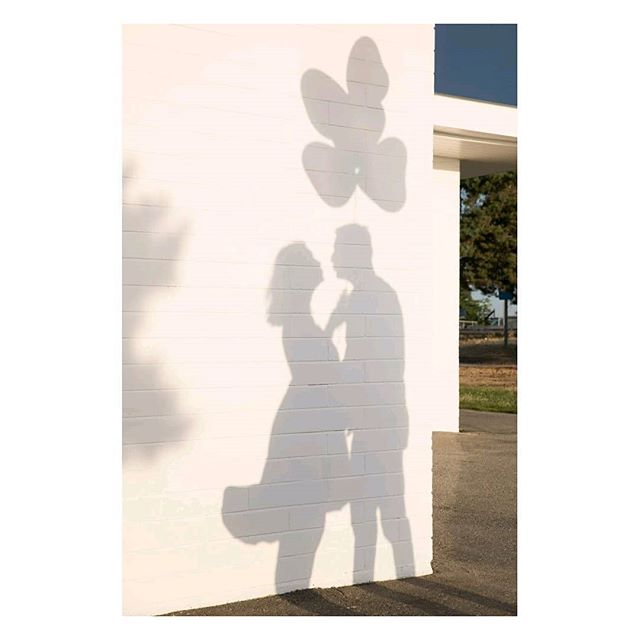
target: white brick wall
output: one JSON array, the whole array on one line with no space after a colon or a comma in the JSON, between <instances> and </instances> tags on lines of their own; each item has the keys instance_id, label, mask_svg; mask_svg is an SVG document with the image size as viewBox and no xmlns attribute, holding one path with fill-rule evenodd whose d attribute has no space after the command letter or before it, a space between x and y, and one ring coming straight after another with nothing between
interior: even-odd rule
<instances>
[{"instance_id":1,"label":"white brick wall","mask_svg":"<svg viewBox=\"0 0 640 640\"><path fill-rule=\"evenodd\" d=\"M124 609L126 614L153 614L250 598L293 589L431 572L431 430L457 427L457 165L432 163L432 118L433 30L426 26L203 26L197 29L162 25L124 27L123 393L124 419ZM322 330L346 288L351 303L335 318L346 323L346 354L343 362ZM350 230L332 264L337 229L352 222L368 229L371 246ZM280 251L293 242L304 243L308 251Z\"/></svg>"}]
</instances>

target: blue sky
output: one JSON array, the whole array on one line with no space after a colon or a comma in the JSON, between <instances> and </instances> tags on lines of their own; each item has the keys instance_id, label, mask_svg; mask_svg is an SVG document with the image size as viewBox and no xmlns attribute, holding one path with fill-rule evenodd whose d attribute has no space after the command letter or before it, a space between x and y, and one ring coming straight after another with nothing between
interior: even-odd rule
<instances>
[{"instance_id":1,"label":"blue sky","mask_svg":"<svg viewBox=\"0 0 640 640\"><path fill-rule=\"evenodd\" d=\"M441 24L436 26L435 85L435 93L440 93L517 106L517 24Z\"/></svg>"}]
</instances>

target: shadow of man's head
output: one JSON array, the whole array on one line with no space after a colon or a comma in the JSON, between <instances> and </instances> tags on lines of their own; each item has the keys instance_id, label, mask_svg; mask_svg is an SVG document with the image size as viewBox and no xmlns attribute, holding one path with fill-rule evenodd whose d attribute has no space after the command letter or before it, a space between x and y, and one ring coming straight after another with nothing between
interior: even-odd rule
<instances>
[{"instance_id":1,"label":"shadow of man's head","mask_svg":"<svg viewBox=\"0 0 640 640\"><path fill-rule=\"evenodd\" d=\"M336 231L334 250L332 256L332 263L337 276L356 284L357 272L352 265L358 264L359 268L373 269L371 236L367 228L357 224L351 224L340 227Z\"/></svg>"}]
</instances>

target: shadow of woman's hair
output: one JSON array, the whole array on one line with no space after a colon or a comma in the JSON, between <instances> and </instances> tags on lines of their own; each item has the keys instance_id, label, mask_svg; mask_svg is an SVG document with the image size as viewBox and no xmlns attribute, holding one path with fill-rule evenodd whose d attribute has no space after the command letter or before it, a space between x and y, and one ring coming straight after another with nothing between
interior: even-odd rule
<instances>
[{"instance_id":1,"label":"shadow of woman's hair","mask_svg":"<svg viewBox=\"0 0 640 640\"><path fill-rule=\"evenodd\" d=\"M267 317L270 324L275 325L282 325L284 302L291 297L291 290L296 288L290 280L290 276L297 268L307 270L311 269L316 276L316 286L322 282L323 276L321 265L315 258L304 242L294 242L280 249L276 257L269 285L266 291ZM307 289L310 298L312 290Z\"/></svg>"}]
</instances>

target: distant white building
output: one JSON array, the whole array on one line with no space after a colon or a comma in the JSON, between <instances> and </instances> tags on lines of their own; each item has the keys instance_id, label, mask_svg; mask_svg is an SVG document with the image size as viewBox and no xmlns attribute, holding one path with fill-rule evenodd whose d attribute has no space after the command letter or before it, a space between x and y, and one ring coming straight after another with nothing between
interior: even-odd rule
<instances>
[{"instance_id":1,"label":"distant white building","mask_svg":"<svg viewBox=\"0 0 640 640\"><path fill-rule=\"evenodd\" d=\"M472 299L477 300L485 300L489 302L494 313L493 317L503 319L504 317L504 300L499 300L497 296L485 295L478 291L473 290L471 294ZM517 317L517 305L509 301L508 304L508 314L510 319L513 317Z\"/></svg>"},{"instance_id":2,"label":"distant white building","mask_svg":"<svg viewBox=\"0 0 640 640\"><path fill-rule=\"evenodd\" d=\"M251 598L313 586L332 586L431 573L431 432L458 429L458 219L460 178L514 168L516 159L516 108L433 94L434 28L425 25L315 26L134 25L124 28L123 404L124 408L124 611L128 614L155 614Z\"/></svg>"}]
</instances>

